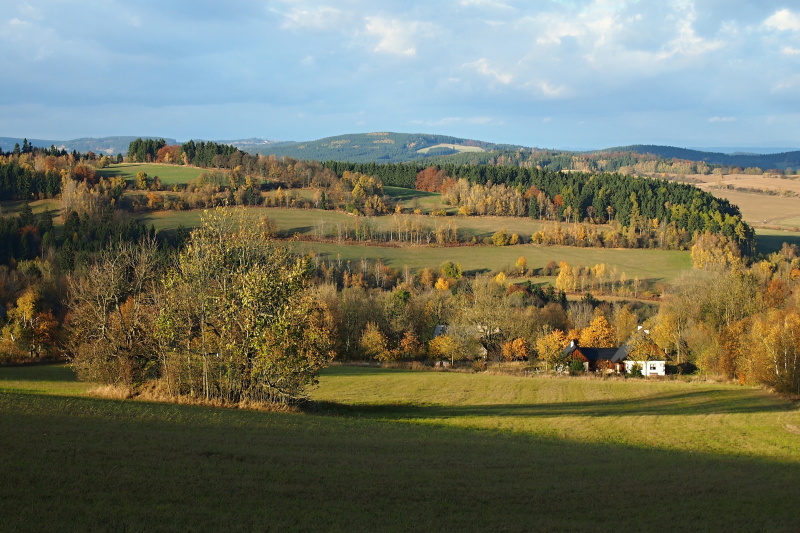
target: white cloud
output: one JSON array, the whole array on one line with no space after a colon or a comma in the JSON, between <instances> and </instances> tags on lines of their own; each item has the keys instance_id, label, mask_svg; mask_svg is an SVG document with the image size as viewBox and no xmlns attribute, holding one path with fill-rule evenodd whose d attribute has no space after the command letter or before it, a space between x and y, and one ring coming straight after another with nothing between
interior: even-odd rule
<instances>
[{"instance_id":1,"label":"white cloud","mask_svg":"<svg viewBox=\"0 0 800 533\"><path fill-rule=\"evenodd\" d=\"M708 122L713 123L728 123L735 122L738 120L734 117L730 116L715 116L710 118L709 117Z\"/></svg>"},{"instance_id":2,"label":"white cloud","mask_svg":"<svg viewBox=\"0 0 800 533\"><path fill-rule=\"evenodd\" d=\"M789 46L785 46L782 50L782 53L786 55L800 55L800 49Z\"/></svg>"},{"instance_id":3,"label":"white cloud","mask_svg":"<svg viewBox=\"0 0 800 533\"><path fill-rule=\"evenodd\" d=\"M764 26L769 29L781 31L800 31L800 15L794 13L787 9L783 9L776 12L764 21Z\"/></svg>"},{"instance_id":4,"label":"white cloud","mask_svg":"<svg viewBox=\"0 0 800 533\"><path fill-rule=\"evenodd\" d=\"M344 15L339 9L327 6L323 6L312 9L309 9L301 7L297 7L284 14L285 20L283 27L290 29L311 29L324 30L338 27Z\"/></svg>"},{"instance_id":5,"label":"white cloud","mask_svg":"<svg viewBox=\"0 0 800 533\"><path fill-rule=\"evenodd\" d=\"M676 27L678 34L675 38L667 44L658 56L659 59L668 59L676 55L689 56L698 56L720 48L725 44L720 40L711 40L705 39L697 35L694 27L697 17L696 11L693 3L689 2L676 3L677 13L677 18Z\"/></svg>"},{"instance_id":6,"label":"white cloud","mask_svg":"<svg viewBox=\"0 0 800 533\"><path fill-rule=\"evenodd\" d=\"M482 58L474 62L464 64L463 67L473 70L484 76L488 77L504 85L509 85L514 79L513 75L507 72L505 72L491 65L488 59Z\"/></svg>"},{"instance_id":7,"label":"white cloud","mask_svg":"<svg viewBox=\"0 0 800 533\"><path fill-rule=\"evenodd\" d=\"M414 21L406 21L381 17L365 17L365 28L367 33L378 38L378 42L373 51L406 56L413 56L417 54L416 39L431 32L433 27L431 24Z\"/></svg>"},{"instance_id":8,"label":"white cloud","mask_svg":"<svg viewBox=\"0 0 800 533\"><path fill-rule=\"evenodd\" d=\"M495 0L461 0L460 5L466 7L476 6L479 7L488 7L494 9L506 9L511 10L515 8L505 3Z\"/></svg>"}]
</instances>

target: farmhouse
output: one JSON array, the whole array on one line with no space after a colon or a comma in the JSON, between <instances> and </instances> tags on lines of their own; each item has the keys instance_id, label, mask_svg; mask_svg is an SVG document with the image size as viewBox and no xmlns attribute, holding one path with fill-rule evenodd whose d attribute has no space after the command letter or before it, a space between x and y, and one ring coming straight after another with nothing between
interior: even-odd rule
<instances>
[{"instance_id":1,"label":"farmhouse","mask_svg":"<svg viewBox=\"0 0 800 533\"><path fill-rule=\"evenodd\" d=\"M647 352L651 354L644 360L637 360L642 357L632 356L633 348L632 344L626 343L617 348L600 348L579 346L578 342L574 340L562 351L564 359L577 360L583 362L584 370L588 372L594 372L599 371L609 373L631 373L636 365L640 368L643 376L666 375L666 365L664 360L655 359L660 353L664 353L654 344ZM637 354L641 355L643 350L636 350Z\"/></svg>"}]
</instances>

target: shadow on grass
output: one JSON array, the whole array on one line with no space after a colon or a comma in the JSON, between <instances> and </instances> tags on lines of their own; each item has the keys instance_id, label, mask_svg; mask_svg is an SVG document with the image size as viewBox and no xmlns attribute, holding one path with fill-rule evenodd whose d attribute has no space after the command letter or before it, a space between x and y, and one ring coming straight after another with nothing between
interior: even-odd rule
<instances>
[{"instance_id":1,"label":"shadow on grass","mask_svg":"<svg viewBox=\"0 0 800 533\"><path fill-rule=\"evenodd\" d=\"M757 252L760 253L767 254L780 251L784 242L791 244L800 245L800 234L788 232L782 235L761 235L757 234L756 238L757 244Z\"/></svg>"},{"instance_id":2,"label":"shadow on grass","mask_svg":"<svg viewBox=\"0 0 800 533\"><path fill-rule=\"evenodd\" d=\"M387 186L384 189L386 195L396 201L408 201L418 197L419 199L436 196L440 196L441 194L424 191Z\"/></svg>"},{"instance_id":3,"label":"shadow on grass","mask_svg":"<svg viewBox=\"0 0 800 533\"><path fill-rule=\"evenodd\" d=\"M338 364L329 366L324 369L324 375L329 376L351 376L355 377L367 375L374 376L384 375L389 376L395 375L398 373L408 373L417 372L412 370L399 368L398 369L381 367L374 363L369 364Z\"/></svg>"},{"instance_id":4,"label":"shadow on grass","mask_svg":"<svg viewBox=\"0 0 800 533\"><path fill-rule=\"evenodd\" d=\"M0 366L0 381L26 381L49 382L76 382L76 376L68 364L58 364L46 363L44 364L36 364L16 366Z\"/></svg>"},{"instance_id":5,"label":"shadow on grass","mask_svg":"<svg viewBox=\"0 0 800 533\"><path fill-rule=\"evenodd\" d=\"M5 530L149 530L512 531L797 531L800 467L797 462L643 448L617 443L594 443L517 434L361 419L339 418L45 396L0 394L0 448L5 452L0 471L0 512Z\"/></svg>"},{"instance_id":6,"label":"shadow on grass","mask_svg":"<svg viewBox=\"0 0 800 533\"><path fill-rule=\"evenodd\" d=\"M298 227L289 228L279 231L278 233L280 237L287 238L297 234L306 234L311 232L315 228L312 226L296 226Z\"/></svg>"},{"instance_id":7,"label":"shadow on grass","mask_svg":"<svg viewBox=\"0 0 800 533\"><path fill-rule=\"evenodd\" d=\"M765 395L743 395L737 391L709 390L675 393L669 393L643 398L606 401L565 402L530 404L448 405L422 405L414 403L358 404L340 404L332 402L311 402L306 408L312 412L324 415L345 416L390 419L434 419L472 417L542 418L563 416L602 417L727 414L739 414L790 411L791 405L781 403Z\"/></svg>"}]
</instances>

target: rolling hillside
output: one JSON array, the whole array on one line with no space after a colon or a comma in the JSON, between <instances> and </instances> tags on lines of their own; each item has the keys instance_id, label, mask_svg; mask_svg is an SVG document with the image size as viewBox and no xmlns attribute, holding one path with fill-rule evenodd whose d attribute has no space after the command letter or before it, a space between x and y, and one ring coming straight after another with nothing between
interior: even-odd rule
<instances>
[{"instance_id":1,"label":"rolling hillside","mask_svg":"<svg viewBox=\"0 0 800 533\"><path fill-rule=\"evenodd\" d=\"M213 141L218 143L231 145L251 154L286 156L304 160L390 163L416 161L430 159L431 163L484 164L497 158L519 155L519 150L541 152L537 149L515 145L500 144L436 134L414 133L370 132L372 133L348 134L301 142L274 141L259 138ZM735 167L757 167L763 169L797 169L800 165L800 150L768 154L714 152L659 145L630 145L586 152L575 152L563 150L545 150L553 160L563 159L566 163L574 156L608 156L612 154L650 154L666 160L679 159ZM110 137L61 140L27 139L34 146L48 148L52 146L82 153L92 151L98 154L126 154L130 143L139 136L114 136ZM22 145L23 138L0 137L0 149L7 152L13 150L15 143ZM171 138L166 140L167 144L178 144L182 142Z\"/></svg>"},{"instance_id":2,"label":"rolling hillside","mask_svg":"<svg viewBox=\"0 0 800 533\"><path fill-rule=\"evenodd\" d=\"M750 154L740 153L730 154L715 152L710 152L666 146L646 145L631 145L629 146L599 150L591 153L628 152L633 152L641 154L651 154L666 159L679 159L693 161L703 161L709 164L732 166L736 166L744 168L751 167L758 167L765 170L775 168L779 169L796 168L800 165L800 151L796 151L768 154Z\"/></svg>"},{"instance_id":3,"label":"rolling hillside","mask_svg":"<svg viewBox=\"0 0 800 533\"><path fill-rule=\"evenodd\" d=\"M462 152L477 152L516 149L518 146L496 144L441 135L374 132L370 133L343 135L305 142L293 142L277 143L257 148L255 153L294 157L299 159L322 160L335 160L355 162L403 162L432 157L456 154Z\"/></svg>"}]
</instances>

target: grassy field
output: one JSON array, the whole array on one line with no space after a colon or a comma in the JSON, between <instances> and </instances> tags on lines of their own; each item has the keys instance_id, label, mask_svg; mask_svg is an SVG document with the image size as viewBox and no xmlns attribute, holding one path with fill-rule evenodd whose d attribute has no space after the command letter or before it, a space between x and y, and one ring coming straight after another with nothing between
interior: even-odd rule
<instances>
[{"instance_id":1,"label":"grassy field","mask_svg":"<svg viewBox=\"0 0 800 533\"><path fill-rule=\"evenodd\" d=\"M386 265L401 269L407 266L413 270L429 267L436 268L447 260L460 263L465 271L483 272L496 271L515 264L520 256L526 257L528 268L540 268L550 261L565 261L572 265L592 266L604 262L609 268L616 267L620 273L625 272L629 279L638 276L640 280L661 281L671 281L682 271L691 268L691 260L688 252L648 250L603 249L529 245L503 247L485 246L399 248L321 243L296 243L297 248L305 252L314 252L327 259L337 259L356 262L362 258L379 259Z\"/></svg>"},{"instance_id":2,"label":"grassy field","mask_svg":"<svg viewBox=\"0 0 800 533\"><path fill-rule=\"evenodd\" d=\"M780 250L784 242L800 246L800 232L794 231L769 228L756 228L757 240L757 251L761 253L772 253Z\"/></svg>"},{"instance_id":3,"label":"grassy field","mask_svg":"<svg viewBox=\"0 0 800 533\"><path fill-rule=\"evenodd\" d=\"M29 203L31 209L34 214L39 214L46 211L54 214L59 213L62 207L62 201L55 199L47 199L43 200L37 200ZM22 201L2 201L0 204L0 217L13 216L17 216L21 213L24 202Z\"/></svg>"},{"instance_id":4,"label":"grassy field","mask_svg":"<svg viewBox=\"0 0 800 533\"><path fill-rule=\"evenodd\" d=\"M163 185L185 184L197 178L200 174L213 172L213 170L178 165L158 164L130 163L124 163L120 164L115 164L98 171L99 175L104 177L117 176L122 176L127 180L135 180L137 172L145 172L150 178L159 177Z\"/></svg>"},{"instance_id":5,"label":"grassy field","mask_svg":"<svg viewBox=\"0 0 800 533\"><path fill-rule=\"evenodd\" d=\"M505 247L483 246L437 247L392 247L314 242L295 244L302 250L316 253L327 258L357 261L363 258L380 259L387 265L397 268L409 267L414 270L429 267L437 267L447 260L459 262L466 271L491 271L514 265L520 256L526 257L529 268L540 268L550 261L566 261L573 265L593 266L604 262L610 267L615 266L630 278L637 276L644 280L671 280L684 270L692 267L688 252L648 250L581 248L561 246L522 245ZM280 232L313 235L320 227L326 235L331 232L337 224L354 225L357 219L342 212L277 208L253 208L253 216L265 214L274 220ZM527 235L539 227L539 222L517 217L476 217L445 219L434 217L421 217L422 225L446 224L450 219L466 235L488 236L504 226L510 233L515 232ZM157 230L172 230L182 224L186 227L196 226L199 222L201 211L178 211L174 212L159 212L143 215L142 220L148 226L152 224ZM369 223L380 229L387 229L392 223L392 216L369 219Z\"/></svg>"},{"instance_id":6,"label":"grassy field","mask_svg":"<svg viewBox=\"0 0 800 533\"><path fill-rule=\"evenodd\" d=\"M355 217L343 212L312 209L270 208L257 207L251 208L254 217L265 215L274 220L279 231L291 234L315 235L320 228L324 234L333 234L336 224L352 227L360 223L368 224L380 231L388 231L396 226L396 217L392 215L373 217ZM474 236L482 239L504 228L510 234L515 233L529 238L533 233L541 228L542 222L522 217L429 217L422 215L404 215L419 223L422 227L433 228L452 224L468 239ZM180 223L187 227L198 225L202 210L194 211L167 211L150 213L139 216L148 226L152 224L159 230L169 230L177 228Z\"/></svg>"},{"instance_id":7,"label":"grassy field","mask_svg":"<svg viewBox=\"0 0 800 533\"><path fill-rule=\"evenodd\" d=\"M308 413L275 413L96 399L82 395L65 367L0 368L0 480L0 512L5 530L48 531L124 530L129 531L309 530L352 531L797 531L796 505L800 498L800 413L787 402L754 389L714 384L513 377L448 373L418 373L350 367L328 368L313 395L316 402Z\"/></svg>"},{"instance_id":8,"label":"grassy field","mask_svg":"<svg viewBox=\"0 0 800 533\"><path fill-rule=\"evenodd\" d=\"M384 193L393 200L409 210L419 209L423 214L428 214L433 211L443 209L449 213L453 213L457 212L457 208L443 204L441 194L398 187L384 186Z\"/></svg>"}]
</instances>

